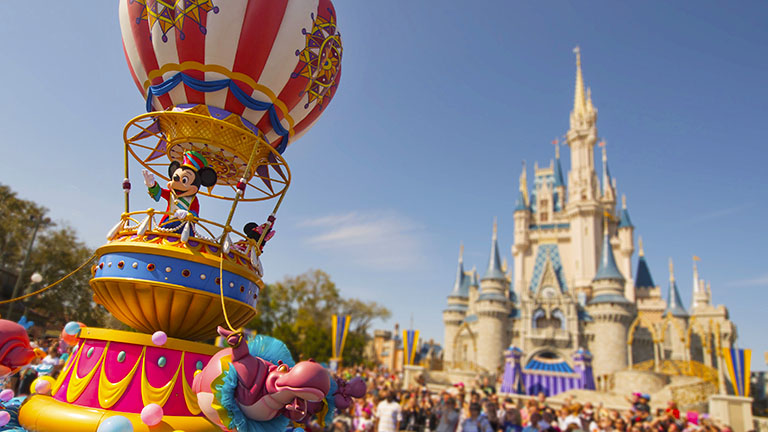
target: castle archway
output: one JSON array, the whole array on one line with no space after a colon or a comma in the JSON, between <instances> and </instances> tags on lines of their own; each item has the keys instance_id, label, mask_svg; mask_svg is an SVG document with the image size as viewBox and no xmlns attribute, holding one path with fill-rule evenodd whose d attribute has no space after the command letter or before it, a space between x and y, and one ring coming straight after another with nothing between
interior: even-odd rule
<instances>
[{"instance_id":1,"label":"castle archway","mask_svg":"<svg viewBox=\"0 0 768 432\"><path fill-rule=\"evenodd\" d=\"M450 359L453 369L466 370L477 370L477 338L475 333L471 329L468 323L463 323L457 332L453 342L453 359Z\"/></svg>"}]
</instances>

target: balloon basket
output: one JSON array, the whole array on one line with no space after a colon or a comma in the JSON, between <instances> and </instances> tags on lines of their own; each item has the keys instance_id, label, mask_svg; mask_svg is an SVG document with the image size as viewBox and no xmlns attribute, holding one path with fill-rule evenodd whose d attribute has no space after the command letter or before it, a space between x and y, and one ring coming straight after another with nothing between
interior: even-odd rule
<instances>
[{"instance_id":1,"label":"balloon basket","mask_svg":"<svg viewBox=\"0 0 768 432\"><path fill-rule=\"evenodd\" d=\"M97 250L98 259L91 269L93 277L90 281L95 300L122 322L137 330L149 333L163 330L168 336L193 340L201 340L216 337L216 326L225 325L221 295L222 290L228 318L236 328L244 325L255 316L259 291L264 285L248 253L249 243L234 244L227 253L223 253L217 241L209 238L190 237L185 240L181 234L153 226L140 234L141 229L126 226L131 216L124 214L122 230L118 231L110 242ZM145 218L152 219L151 211L131 213L138 218L138 213L149 213ZM202 222L198 221L198 230Z\"/></svg>"},{"instance_id":2,"label":"balloon basket","mask_svg":"<svg viewBox=\"0 0 768 432\"><path fill-rule=\"evenodd\" d=\"M160 432L182 430L186 432L207 431L212 432L221 430L201 414L196 395L191 389L194 376L220 348L210 345L170 338L162 347L154 345L149 334L95 328L83 328L79 342L52 388L50 396L37 394L28 398L19 410L19 422L27 431L95 432L104 421L113 416L125 416L132 424L135 432L146 431ZM150 428L141 419L141 410L148 404L158 404L163 410L162 422Z\"/></svg>"}]
</instances>

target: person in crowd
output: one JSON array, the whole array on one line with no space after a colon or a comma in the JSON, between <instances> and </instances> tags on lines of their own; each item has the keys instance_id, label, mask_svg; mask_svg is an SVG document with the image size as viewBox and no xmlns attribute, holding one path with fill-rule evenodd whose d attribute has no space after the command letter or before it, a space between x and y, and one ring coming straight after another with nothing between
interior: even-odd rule
<instances>
[{"instance_id":1,"label":"person in crowd","mask_svg":"<svg viewBox=\"0 0 768 432\"><path fill-rule=\"evenodd\" d=\"M482 410L479 403L470 403L469 408L469 416L462 422L460 424L459 432L494 432L486 416L480 416Z\"/></svg>"},{"instance_id":2,"label":"person in crowd","mask_svg":"<svg viewBox=\"0 0 768 432\"><path fill-rule=\"evenodd\" d=\"M435 432L456 432L459 422L460 415L456 405L456 400L449 395L444 399L444 403L439 414L439 421Z\"/></svg>"},{"instance_id":3,"label":"person in crowd","mask_svg":"<svg viewBox=\"0 0 768 432\"><path fill-rule=\"evenodd\" d=\"M664 411L664 413L672 416L676 420L680 419L680 412L675 401L671 400L667 402L667 407Z\"/></svg>"},{"instance_id":4,"label":"person in crowd","mask_svg":"<svg viewBox=\"0 0 768 432\"><path fill-rule=\"evenodd\" d=\"M369 407L362 408L360 416L356 420L355 428L355 432L373 432L375 422L372 416L372 412Z\"/></svg>"},{"instance_id":5,"label":"person in crowd","mask_svg":"<svg viewBox=\"0 0 768 432\"><path fill-rule=\"evenodd\" d=\"M401 408L399 404L396 400L394 391L385 390L381 392L382 401L377 405L376 412L376 424L375 430L378 432L397 432L401 429L399 427L402 419L401 412Z\"/></svg>"},{"instance_id":6,"label":"person in crowd","mask_svg":"<svg viewBox=\"0 0 768 432\"><path fill-rule=\"evenodd\" d=\"M482 404L483 410L483 414L486 416L493 431L498 431L500 426L500 421L498 415L498 406L494 400L496 395L492 395L495 397L490 397Z\"/></svg>"},{"instance_id":7,"label":"person in crowd","mask_svg":"<svg viewBox=\"0 0 768 432\"><path fill-rule=\"evenodd\" d=\"M583 407L579 415L581 430L585 431L594 432L597 428L597 423L595 420L595 412L593 406L591 402L586 402Z\"/></svg>"}]
</instances>

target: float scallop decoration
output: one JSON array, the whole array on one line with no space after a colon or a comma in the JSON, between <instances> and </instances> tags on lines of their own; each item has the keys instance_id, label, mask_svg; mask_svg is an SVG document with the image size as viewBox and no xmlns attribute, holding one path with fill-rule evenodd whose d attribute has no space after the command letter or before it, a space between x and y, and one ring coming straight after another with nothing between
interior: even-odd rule
<instances>
[{"instance_id":1,"label":"float scallop decoration","mask_svg":"<svg viewBox=\"0 0 768 432\"><path fill-rule=\"evenodd\" d=\"M70 430L97 431L100 424L116 414L126 417L133 425L135 431L147 430L141 418L142 409L154 403L162 408L163 415L162 422L172 429L191 432L212 430L211 424L201 416L195 393L191 391L194 375L219 349L213 346L170 338L163 347L154 346L150 335L87 327L81 336L81 342L72 354L52 387L50 396L37 395L29 399L20 412L19 422L29 430Z\"/></svg>"}]
</instances>

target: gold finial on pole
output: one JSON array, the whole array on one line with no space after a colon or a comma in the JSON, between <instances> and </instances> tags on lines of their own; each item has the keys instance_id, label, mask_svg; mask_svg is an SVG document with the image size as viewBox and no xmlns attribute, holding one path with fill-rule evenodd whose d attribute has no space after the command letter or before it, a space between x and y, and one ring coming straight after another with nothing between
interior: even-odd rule
<instances>
[{"instance_id":1,"label":"gold finial on pole","mask_svg":"<svg viewBox=\"0 0 768 432\"><path fill-rule=\"evenodd\" d=\"M627 206L626 205L626 195L624 194L622 194L622 209L626 210Z\"/></svg>"},{"instance_id":2,"label":"gold finial on pole","mask_svg":"<svg viewBox=\"0 0 768 432\"><path fill-rule=\"evenodd\" d=\"M640 235L638 238L638 249L639 247L638 255L641 257L645 256L644 255L644 250L643 245L642 238Z\"/></svg>"},{"instance_id":3,"label":"gold finial on pole","mask_svg":"<svg viewBox=\"0 0 768 432\"><path fill-rule=\"evenodd\" d=\"M459 260L460 263L463 262L463 257L464 247L463 243L460 243L460 247Z\"/></svg>"},{"instance_id":4,"label":"gold finial on pole","mask_svg":"<svg viewBox=\"0 0 768 432\"><path fill-rule=\"evenodd\" d=\"M493 240L495 241L497 238L497 229L498 231L497 222L497 217L494 217L493 232Z\"/></svg>"}]
</instances>

